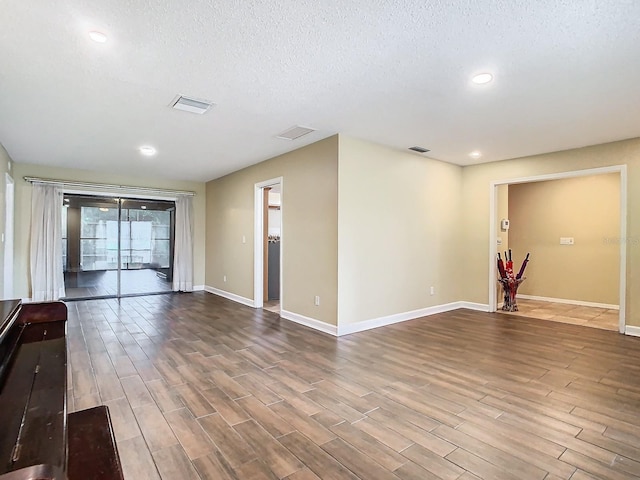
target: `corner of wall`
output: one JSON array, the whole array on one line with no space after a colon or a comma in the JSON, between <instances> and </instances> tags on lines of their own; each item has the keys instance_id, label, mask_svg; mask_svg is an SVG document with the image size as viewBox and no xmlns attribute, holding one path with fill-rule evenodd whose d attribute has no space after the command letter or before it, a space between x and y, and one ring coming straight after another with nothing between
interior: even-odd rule
<instances>
[{"instance_id":1,"label":"corner of wall","mask_svg":"<svg viewBox=\"0 0 640 480\"><path fill-rule=\"evenodd\" d=\"M410 152L357 139L340 136L339 154L338 199L338 328L343 330L350 325L458 301L462 293L460 282L450 281L451 269L462 250L460 218L462 179L462 167L449 164ZM434 293L430 293L430 286L434 286Z\"/></svg>"},{"instance_id":2,"label":"corner of wall","mask_svg":"<svg viewBox=\"0 0 640 480\"><path fill-rule=\"evenodd\" d=\"M315 318L330 325L337 317L337 232L338 188L337 181L339 136L332 136L267 160L207 183L207 247L206 284L218 292L227 291L243 299L242 304L254 296L255 185L270 179L282 177L282 239L281 244L282 306L284 310L306 318ZM322 297L321 305L314 305L314 296ZM247 239L245 244L237 240L243 236Z\"/></svg>"}]
</instances>

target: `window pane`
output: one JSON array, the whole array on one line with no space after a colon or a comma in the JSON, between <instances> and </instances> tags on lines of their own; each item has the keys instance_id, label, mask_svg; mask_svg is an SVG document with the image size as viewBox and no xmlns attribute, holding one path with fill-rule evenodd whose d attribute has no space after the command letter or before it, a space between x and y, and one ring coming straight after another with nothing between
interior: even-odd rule
<instances>
[{"instance_id":1,"label":"window pane","mask_svg":"<svg viewBox=\"0 0 640 480\"><path fill-rule=\"evenodd\" d=\"M113 208L95 207L83 207L81 209L81 234L80 245L81 267L83 271L98 270L107 270L117 268L118 230L118 214L117 209Z\"/></svg>"}]
</instances>

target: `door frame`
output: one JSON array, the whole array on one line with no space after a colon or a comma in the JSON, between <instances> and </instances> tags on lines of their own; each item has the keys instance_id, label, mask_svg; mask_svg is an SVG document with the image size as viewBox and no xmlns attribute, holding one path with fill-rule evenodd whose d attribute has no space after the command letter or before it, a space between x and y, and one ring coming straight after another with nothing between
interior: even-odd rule
<instances>
[{"instance_id":1,"label":"door frame","mask_svg":"<svg viewBox=\"0 0 640 480\"><path fill-rule=\"evenodd\" d=\"M264 238L264 189L273 187L277 185L280 187L281 203L281 215L283 215L284 209L284 187L283 176L256 183L254 189L254 303L254 308L263 308L264 304ZM283 278L284 226L281 220L280 247L280 310L283 310Z\"/></svg>"},{"instance_id":2,"label":"door frame","mask_svg":"<svg viewBox=\"0 0 640 480\"><path fill-rule=\"evenodd\" d=\"M620 228L619 303L619 333L625 333L626 327L626 299L627 215L627 165L616 165L612 166L532 176L490 181L489 197L490 201L489 216L489 286L489 312L496 312L497 308L496 287L497 272L496 259L498 250L496 225L497 217L497 186L502 185L528 183L614 173L618 173L620 177Z\"/></svg>"},{"instance_id":3,"label":"door frame","mask_svg":"<svg viewBox=\"0 0 640 480\"><path fill-rule=\"evenodd\" d=\"M263 254L263 303L269 301L268 292L268 273L269 269L268 244L269 218L269 197L272 187L271 186L262 188L263 196L262 206L263 212L263 230L262 234Z\"/></svg>"}]
</instances>

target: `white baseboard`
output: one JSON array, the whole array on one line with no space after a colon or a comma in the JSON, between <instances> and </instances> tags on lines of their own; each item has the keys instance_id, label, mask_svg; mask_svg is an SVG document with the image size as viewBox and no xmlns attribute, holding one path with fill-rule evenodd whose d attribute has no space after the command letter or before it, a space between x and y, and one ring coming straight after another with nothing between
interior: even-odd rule
<instances>
[{"instance_id":1,"label":"white baseboard","mask_svg":"<svg viewBox=\"0 0 640 480\"><path fill-rule=\"evenodd\" d=\"M194 285L193 287L193 291L203 291L205 290L205 286L203 285Z\"/></svg>"},{"instance_id":2,"label":"white baseboard","mask_svg":"<svg viewBox=\"0 0 640 480\"><path fill-rule=\"evenodd\" d=\"M229 292L205 285L204 287L204 291L217 295L236 302L250 307L255 308L254 300L247 298L243 297Z\"/></svg>"},{"instance_id":3,"label":"white baseboard","mask_svg":"<svg viewBox=\"0 0 640 480\"><path fill-rule=\"evenodd\" d=\"M489 312L489 306L488 304L484 304L472 302L461 301L456 303L460 304L458 308L463 308L478 311L485 312Z\"/></svg>"},{"instance_id":4,"label":"white baseboard","mask_svg":"<svg viewBox=\"0 0 640 480\"><path fill-rule=\"evenodd\" d=\"M535 300L549 302L574 305L579 306L593 307L600 308L619 310L619 305L590 302L575 300L554 298L538 296L522 294L518 294L518 298L531 300Z\"/></svg>"},{"instance_id":5,"label":"white baseboard","mask_svg":"<svg viewBox=\"0 0 640 480\"><path fill-rule=\"evenodd\" d=\"M285 310L281 310L280 317L291 321L311 328L316 330L336 336L338 336L337 327L313 318Z\"/></svg>"},{"instance_id":6,"label":"white baseboard","mask_svg":"<svg viewBox=\"0 0 640 480\"><path fill-rule=\"evenodd\" d=\"M292 312L284 310L281 310L280 317L311 328L316 330L336 336L337 334L337 328L334 326L321 321ZM253 300L209 286L204 286L205 291L228 299L250 307L255 308L255 304Z\"/></svg>"},{"instance_id":7,"label":"white baseboard","mask_svg":"<svg viewBox=\"0 0 640 480\"><path fill-rule=\"evenodd\" d=\"M281 310L280 317L285 319L334 336L341 336L390 325L406 321L463 308L483 312L489 312L489 305L474 302L458 301L446 304L438 305L363 321L347 325L335 326L319 320L289 311ZM254 300L205 285L202 290L250 307L255 308ZM602 308L612 308L616 306L583 302L577 303L573 301L521 295L521 298L574 304L584 306L596 306ZM640 337L640 327L632 326L626 326L625 333L627 335ZM194 286L194 291L200 288Z\"/></svg>"},{"instance_id":8,"label":"white baseboard","mask_svg":"<svg viewBox=\"0 0 640 480\"><path fill-rule=\"evenodd\" d=\"M640 337L640 327L636 326L626 326L625 329L625 334L628 335L633 336Z\"/></svg>"},{"instance_id":9,"label":"white baseboard","mask_svg":"<svg viewBox=\"0 0 640 480\"><path fill-rule=\"evenodd\" d=\"M469 307L460 305L468 302L454 302L446 304L439 305L401 313L386 316L358 322L356 323L338 326L338 336L346 335L367 330L402 322L422 317L450 311L462 308L471 308Z\"/></svg>"}]
</instances>

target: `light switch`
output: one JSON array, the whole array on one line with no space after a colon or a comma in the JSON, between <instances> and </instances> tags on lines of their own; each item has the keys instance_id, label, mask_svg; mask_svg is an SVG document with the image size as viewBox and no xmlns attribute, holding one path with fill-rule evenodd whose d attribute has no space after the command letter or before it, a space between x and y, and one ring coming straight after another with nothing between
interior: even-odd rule
<instances>
[{"instance_id":1,"label":"light switch","mask_svg":"<svg viewBox=\"0 0 640 480\"><path fill-rule=\"evenodd\" d=\"M574 245L574 237L560 237L560 244L563 245Z\"/></svg>"}]
</instances>

